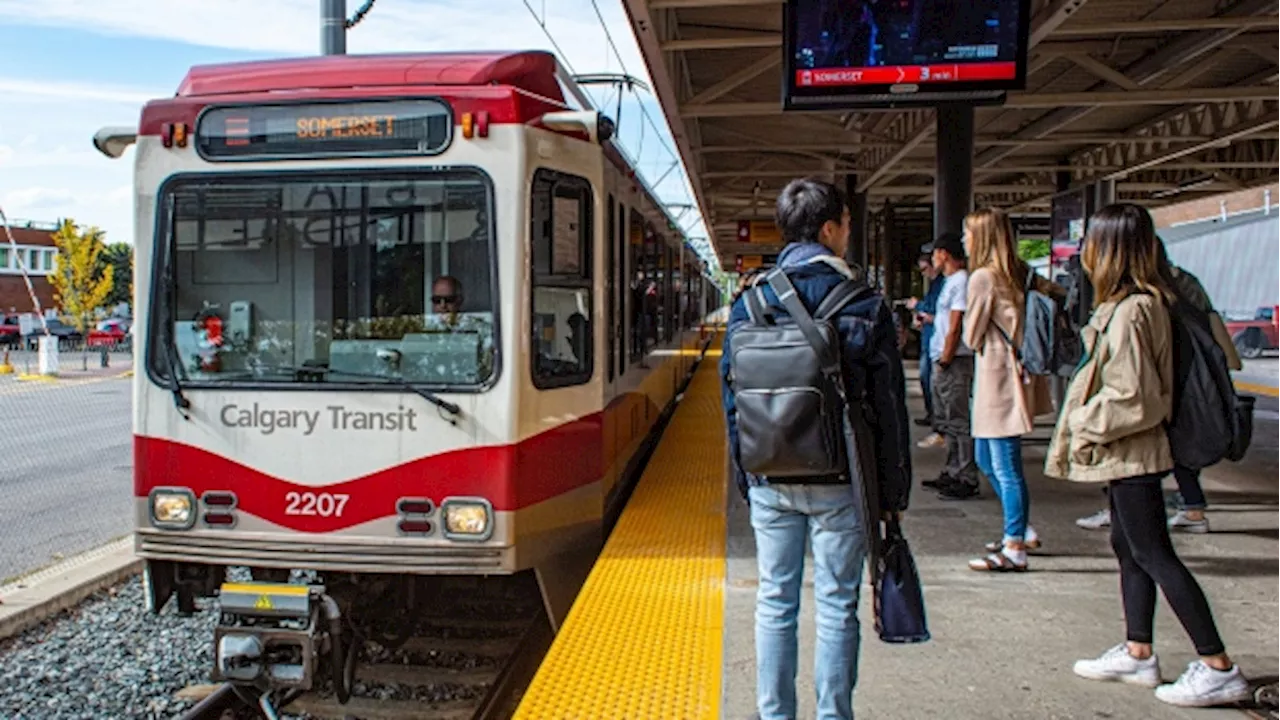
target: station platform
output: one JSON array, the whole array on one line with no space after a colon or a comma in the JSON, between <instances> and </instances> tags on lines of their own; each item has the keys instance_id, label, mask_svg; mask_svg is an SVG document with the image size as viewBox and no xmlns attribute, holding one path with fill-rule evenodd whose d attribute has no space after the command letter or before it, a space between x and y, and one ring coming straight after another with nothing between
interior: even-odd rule
<instances>
[{"instance_id":1,"label":"station platform","mask_svg":"<svg viewBox=\"0 0 1280 720\"><path fill-rule=\"evenodd\" d=\"M981 574L966 567L1001 530L1000 506L988 486L972 501L944 501L917 483L939 473L945 455L942 449L913 449L916 484L904 523L924 584L932 642L909 646L882 644L873 631L870 587L864 584L860 609L863 633L855 706L858 717L877 720L1030 718L1241 718L1241 709L1188 710L1164 705L1148 689L1080 680L1070 670L1075 659L1095 656L1124 638L1116 565L1106 531L1080 530L1073 521L1105 506L1100 487L1044 478L1042 468L1049 422L1023 445L1033 521L1044 542L1025 574ZM726 485L724 424L720 412L715 343L699 367L634 494L515 716L539 720L749 718L754 714L755 665L753 631L756 571L747 504ZM1277 669L1277 433L1274 398L1263 396L1250 455L1243 461L1209 469L1204 475L1212 533L1174 536L1179 552L1205 588L1228 648L1247 675L1259 682L1275 682ZM799 717L814 717L812 573L808 566L800 619ZM1157 616L1157 647L1166 681L1172 681L1194 657L1193 648L1163 601ZM913 417L923 413L913 367L907 377ZM916 440L926 431L913 425Z\"/></svg>"}]
</instances>

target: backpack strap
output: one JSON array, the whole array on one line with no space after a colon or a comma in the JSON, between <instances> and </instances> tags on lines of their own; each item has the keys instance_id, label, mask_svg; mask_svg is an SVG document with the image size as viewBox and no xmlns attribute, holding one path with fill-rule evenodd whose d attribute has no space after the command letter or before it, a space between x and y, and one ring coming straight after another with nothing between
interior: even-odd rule
<instances>
[{"instance_id":1,"label":"backpack strap","mask_svg":"<svg viewBox=\"0 0 1280 720\"><path fill-rule=\"evenodd\" d=\"M835 384L843 396L843 388L838 361L830 346L819 331L810 314L803 304L796 290L783 271L776 270L767 276L767 281L777 295L791 317L813 348L821 363L822 371L827 377L835 379Z\"/></svg>"},{"instance_id":2,"label":"backpack strap","mask_svg":"<svg viewBox=\"0 0 1280 720\"><path fill-rule=\"evenodd\" d=\"M756 325L775 325L775 315L769 308L764 298L762 288L752 287L744 291L743 297L747 311L752 323Z\"/></svg>"},{"instance_id":3,"label":"backpack strap","mask_svg":"<svg viewBox=\"0 0 1280 720\"><path fill-rule=\"evenodd\" d=\"M845 306L857 299L871 293L871 288L863 282L850 279L846 279L830 291L817 308L813 316L820 320L829 320L843 310Z\"/></svg>"}]
</instances>

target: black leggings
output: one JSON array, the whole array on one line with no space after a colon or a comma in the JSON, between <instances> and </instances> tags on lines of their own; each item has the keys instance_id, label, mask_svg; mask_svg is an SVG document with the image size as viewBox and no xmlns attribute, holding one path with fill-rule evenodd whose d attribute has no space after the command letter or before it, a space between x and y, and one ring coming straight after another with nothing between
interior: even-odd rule
<instances>
[{"instance_id":1,"label":"black leggings","mask_svg":"<svg viewBox=\"0 0 1280 720\"><path fill-rule=\"evenodd\" d=\"M1195 579L1177 556L1169 536L1161 486L1161 481L1166 473L1111 481L1109 491L1112 518L1111 541L1120 565L1121 587L1129 642L1152 643L1157 583L1201 656L1217 655L1225 651L1205 595Z\"/></svg>"}]
</instances>

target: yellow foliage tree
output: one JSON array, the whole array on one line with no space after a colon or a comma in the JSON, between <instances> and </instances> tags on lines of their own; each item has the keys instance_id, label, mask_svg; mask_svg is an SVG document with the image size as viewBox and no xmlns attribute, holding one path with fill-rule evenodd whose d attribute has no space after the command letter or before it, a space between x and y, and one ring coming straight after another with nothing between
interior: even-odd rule
<instances>
[{"instance_id":1,"label":"yellow foliage tree","mask_svg":"<svg viewBox=\"0 0 1280 720\"><path fill-rule=\"evenodd\" d=\"M55 259L54 272L48 277L55 291L55 297L64 312L73 318L79 332L87 334L93 313L104 305L113 287L113 268L108 264L100 264L99 259L106 246L103 240L104 233L95 226L81 231L72 220L67 219L53 236L58 252Z\"/></svg>"}]
</instances>

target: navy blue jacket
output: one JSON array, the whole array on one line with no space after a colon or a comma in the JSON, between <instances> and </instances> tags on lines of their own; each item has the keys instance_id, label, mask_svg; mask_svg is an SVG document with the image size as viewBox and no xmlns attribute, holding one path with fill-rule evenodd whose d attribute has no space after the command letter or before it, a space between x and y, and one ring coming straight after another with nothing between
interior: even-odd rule
<instances>
[{"instance_id":1,"label":"navy blue jacket","mask_svg":"<svg viewBox=\"0 0 1280 720\"><path fill-rule=\"evenodd\" d=\"M936 309L937 301L945 281L943 276L939 275L931 281L925 295L917 304L916 312L932 315L936 315ZM924 322L921 327L921 356L927 360L929 356L929 346L934 326L933 322Z\"/></svg>"},{"instance_id":2,"label":"navy blue jacket","mask_svg":"<svg viewBox=\"0 0 1280 720\"><path fill-rule=\"evenodd\" d=\"M874 435L878 473L877 479L883 511L902 511L907 508L912 478L910 455L908 416L905 403L905 381L892 311L881 295L873 294L845 306L839 317L846 385L852 398L865 395L868 415L866 420ZM836 257L825 247L815 243L794 243L786 247L778 258L778 267L785 270L806 308L813 312L827 294L847 277L827 262L813 260L820 256ZM722 392L734 479L744 496L749 486L766 484L763 478L743 472L738 463L738 440L735 401L730 385L730 341L736 330L749 321L744 298L738 297L730 311L720 365ZM770 287L761 282L767 302L779 318L784 318L788 315Z\"/></svg>"}]
</instances>

